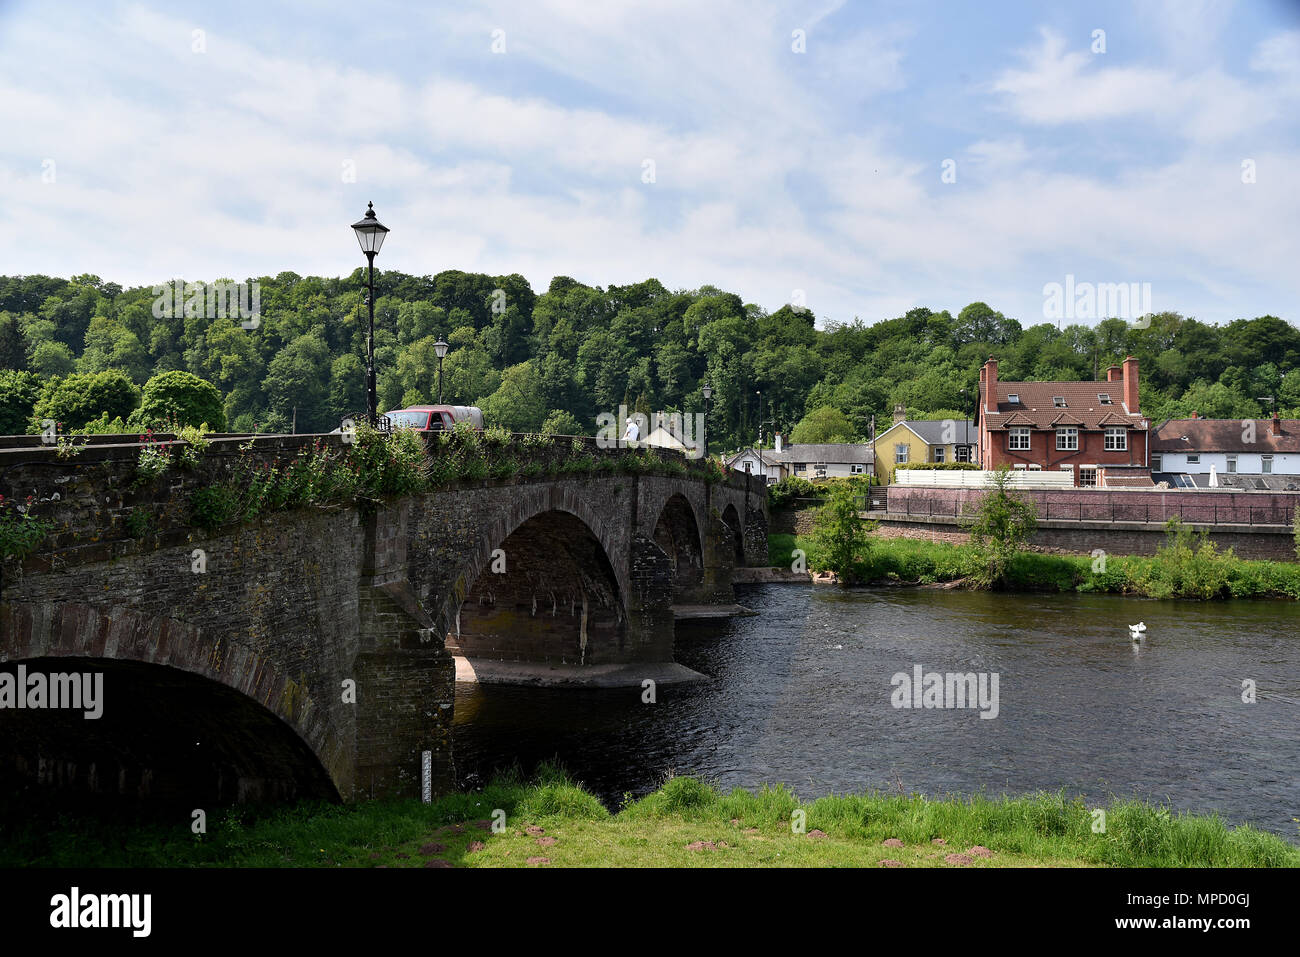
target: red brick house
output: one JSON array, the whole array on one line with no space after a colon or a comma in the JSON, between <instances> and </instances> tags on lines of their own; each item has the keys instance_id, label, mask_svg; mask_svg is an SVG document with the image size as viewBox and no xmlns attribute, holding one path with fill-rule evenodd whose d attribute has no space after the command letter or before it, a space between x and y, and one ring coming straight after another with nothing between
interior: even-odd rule
<instances>
[{"instance_id":1,"label":"red brick house","mask_svg":"<svg viewBox=\"0 0 1300 957\"><path fill-rule=\"evenodd\" d=\"M999 382L997 360L991 356L981 370L977 415L981 467L992 470L1004 465L1031 470L1070 471L1074 485L1086 487L1152 487L1148 456L1149 421L1140 414L1138 395L1138 360L1129 356L1121 366L1110 366L1106 381L1064 382Z\"/></svg>"}]
</instances>

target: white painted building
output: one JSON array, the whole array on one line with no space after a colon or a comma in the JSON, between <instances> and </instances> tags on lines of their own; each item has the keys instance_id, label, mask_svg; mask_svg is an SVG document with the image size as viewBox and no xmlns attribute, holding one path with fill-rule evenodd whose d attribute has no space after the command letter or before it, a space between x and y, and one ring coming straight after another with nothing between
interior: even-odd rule
<instances>
[{"instance_id":1,"label":"white painted building","mask_svg":"<svg viewBox=\"0 0 1300 957\"><path fill-rule=\"evenodd\" d=\"M767 485L775 484L782 477L781 464L774 456L770 450L758 450L751 448L747 448L727 458L726 463L728 467L741 472L763 477Z\"/></svg>"},{"instance_id":2,"label":"white painted building","mask_svg":"<svg viewBox=\"0 0 1300 957\"><path fill-rule=\"evenodd\" d=\"M1190 484L1203 485L1199 477L1213 473L1232 488L1231 475L1256 477L1277 476L1300 476L1300 419L1207 419L1195 417L1188 419L1169 420L1153 431L1149 463L1154 479L1170 481L1171 485L1186 485L1178 476L1189 476Z\"/></svg>"}]
</instances>

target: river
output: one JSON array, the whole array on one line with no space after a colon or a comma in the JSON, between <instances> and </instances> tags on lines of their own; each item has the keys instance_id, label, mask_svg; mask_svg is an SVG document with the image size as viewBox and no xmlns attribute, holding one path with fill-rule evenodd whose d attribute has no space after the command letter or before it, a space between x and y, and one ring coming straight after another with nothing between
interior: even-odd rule
<instances>
[{"instance_id":1,"label":"river","mask_svg":"<svg viewBox=\"0 0 1300 957\"><path fill-rule=\"evenodd\" d=\"M908 588L837 589L767 584L737 588L738 596L757 616L677 626L677 660L713 679L704 684L656 688L656 703L642 703L643 689L583 690L457 685L455 751L461 783L482 784L495 769L517 763L528 773L542 760L555 759L610 807L659 787L668 773L696 775L725 788L783 782L805 800L828 794L873 790L927 794L1018 794L1063 788L1092 802L1134 796L1253 825L1296 841L1300 802L1300 612L1290 602L1157 602L1112 596L1011 594ZM981 719L979 709L895 708L893 676L919 666L925 671L998 674L998 716ZM1127 626L1142 620L1147 626L1142 645L1134 649ZM1242 703L1242 679L1256 681L1258 702Z\"/></svg>"}]
</instances>

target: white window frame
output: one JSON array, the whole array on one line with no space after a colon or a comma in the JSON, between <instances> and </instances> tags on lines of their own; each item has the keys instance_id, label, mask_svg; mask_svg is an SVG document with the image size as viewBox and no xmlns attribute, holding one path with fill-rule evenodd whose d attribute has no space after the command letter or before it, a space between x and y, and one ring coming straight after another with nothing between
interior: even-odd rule
<instances>
[{"instance_id":1,"label":"white window frame","mask_svg":"<svg viewBox=\"0 0 1300 957\"><path fill-rule=\"evenodd\" d=\"M1099 477L1099 471L1096 467L1090 468L1085 468L1081 467L1079 471L1079 487L1098 487ZM1091 481L1087 480L1090 475Z\"/></svg>"},{"instance_id":2,"label":"white window frame","mask_svg":"<svg viewBox=\"0 0 1300 957\"><path fill-rule=\"evenodd\" d=\"M865 474L865 464L850 464L850 475L858 475Z\"/></svg>"},{"instance_id":3,"label":"white window frame","mask_svg":"<svg viewBox=\"0 0 1300 957\"><path fill-rule=\"evenodd\" d=\"M1029 451L1031 446L1031 429L1024 427L1014 427L1009 430L1008 445L1008 449L1012 451ZM1023 440L1023 445L1019 444L1017 440Z\"/></svg>"},{"instance_id":4,"label":"white window frame","mask_svg":"<svg viewBox=\"0 0 1300 957\"><path fill-rule=\"evenodd\" d=\"M1127 430L1122 427L1108 427L1105 429L1104 444L1105 451L1127 451Z\"/></svg>"},{"instance_id":5,"label":"white window frame","mask_svg":"<svg viewBox=\"0 0 1300 957\"><path fill-rule=\"evenodd\" d=\"M1067 408L1065 397L1061 396L1053 396L1053 408Z\"/></svg>"},{"instance_id":6,"label":"white window frame","mask_svg":"<svg viewBox=\"0 0 1300 957\"><path fill-rule=\"evenodd\" d=\"M945 463L946 449L944 446L937 446L933 448L933 463Z\"/></svg>"},{"instance_id":7,"label":"white window frame","mask_svg":"<svg viewBox=\"0 0 1300 957\"><path fill-rule=\"evenodd\" d=\"M1151 468L1153 472L1163 472L1163 453L1155 453L1153 452L1150 459L1151 463Z\"/></svg>"},{"instance_id":8,"label":"white window frame","mask_svg":"<svg viewBox=\"0 0 1300 957\"><path fill-rule=\"evenodd\" d=\"M1079 448L1079 430L1075 427L1058 427L1056 431L1056 450L1061 451L1077 451Z\"/></svg>"},{"instance_id":9,"label":"white window frame","mask_svg":"<svg viewBox=\"0 0 1300 957\"><path fill-rule=\"evenodd\" d=\"M754 462L751 460L746 459L743 463L744 467L744 472L752 474Z\"/></svg>"},{"instance_id":10,"label":"white window frame","mask_svg":"<svg viewBox=\"0 0 1300 957\"><path fill-rule=\"evenodd\" d=\"M1113 402L1109 393L1098 394L1098 400L1100 405L1112 405Z\"/></svg>"},{"instance_id":11,"label":"white window frame","mask_svg":"<svg viewBox=\"0 0 1300 957\"><path fill-rule=\"evenodd\" d=\"M795 474L802 474L806 469L807 463L797 462L793 464L793 470Z\"/></svg>"},{"instance_id":12,"label":"white window frame","mask_svg":"<svg viewBox=\"0 0 1300 957\"><path fill-rule=\"evenodd\" d=\"M1019 394L1008 394L1008 404L1020 404Z\"/></svg>"},{"instance_id":13,"label":"white window frame","mask_svg":"<svg viewBox=\"0 0 1300 957\"><path fill-rule=\"evenodd\" d=\"M1186 465L1196 464L1200 464L1200 453L1188 453L1186 457Z\"/></svg>"},{"instance_id":14,"label":"white window frame","mask_svg":"<svg viewBox=\"0 0 1300 957\"><path fill-rule=\"evenodd\" d=\"M961 463L969 463L971 460L971 446L967 445L956 445L955 450L954 461Z\"/></svg>"},{"instance_id":15,"label":"white window frame","mask_svg":"<svg viewBox=\"0 0 1300 957\"><path fill-rule=\"evenodd\" d=\"M1261 457L1261 474L1272 474L1274 458L1272 454L1263 454Z\"/></svg>"},{"instance_id":16,"label":"white window frame","mask_svg":"<svg viewBox=\"0 0 1300 957\"><path fill-rule=\"evenodd\" d=\"M1226 473L1237 473L1238 457L1236 454L1228 454L1225 456L1226 460Z\"/></svg>"},{"instance_id":17,"label":"white window frame","mask_svg":"<svg viewBox=\"0 0 1300 957\"><path fill-rule=\"evenodd\" d=\"M905 443L895 443L895 464L909 464L910 446Z\"/></svg>"}]
</instances>

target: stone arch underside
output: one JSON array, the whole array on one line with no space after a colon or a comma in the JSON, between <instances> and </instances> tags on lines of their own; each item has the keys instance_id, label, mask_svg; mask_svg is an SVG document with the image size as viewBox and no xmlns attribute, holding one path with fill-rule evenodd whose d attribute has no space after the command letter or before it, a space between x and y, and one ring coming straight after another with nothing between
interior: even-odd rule
<instances>
[{"instance_id":1,"label":"stone arch underside","mask_svg":"<svg viewBox=\"0 0 1300 957\"><path fill-rule=\"evenodd\" d=\"M88 720L81 711L0 709L0 776L9 788L108 801L203 807L249 802L340 798L340 783L329 769L341 767L344 751L306 689L261 656L223 638L210 638L196 627L175 620L142 615L125 608L107 608L78 603L60 604L8 603L0 606L0 670L16 676L20 665L29 674L102 674L102 717Z\"/></svg>"},{"instance_id":2,"label":"stone arch underside","mask_svg":"<svg viewBox=\"0 0 1300 957\"><path fill-rule=\"evenodd\" d=\"M493 548L466 593L447 636L447 649L470 658L585 665L624 660L627 653L628 624L625 598L606 548L587 522L571 511L555 507L524 520Z\"/></svg>"},{"instance_id":3,"label":"stone arch underside","mask_svg":"<svg viewBox=\"0 0 1300 957\"><path fill-rule=\"evenodd\" d=\"M692 593L704 580L703 542L700 528L691 505L682 494L674 494L666 501L654 528L654 541L672 561L675 599L689 602Z\"/></svg>"},{"instance_id":4,"label":"stone arch underside","mask_svg":"<svg viewBox=\"0 0 1300 957\"><path fill-rule=\"evenodd\" d=\"M728 503L723 511L721 516L723 524L731 539L731 552L736 566L745 566L744 536L738 510L733 503Z\"/></svg>"}]
</instances>

